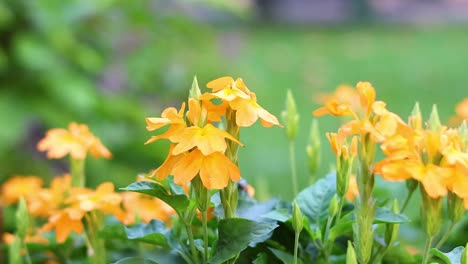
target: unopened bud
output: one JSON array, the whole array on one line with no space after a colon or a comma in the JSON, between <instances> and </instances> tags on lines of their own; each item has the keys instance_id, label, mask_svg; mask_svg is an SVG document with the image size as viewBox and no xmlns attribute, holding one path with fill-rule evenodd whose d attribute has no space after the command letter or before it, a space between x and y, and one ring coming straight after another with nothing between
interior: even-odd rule
<instances>
[{"instance_id":1,"label":"unopened bud","mask_svg":"<svg viewBox=\"0 0 468 264\"><path fill-rule=\"evenodd\" d=\"M352 245L351 241L348 241L348 244L346 256L346 264L358 264L355 251Z\"/></svg>"},{"instance_id":2,"label":"unopened bud","mask_svg":"<svg viewBox=\"0 0 468 264\"><path fill-rule=\"evenodd\" d=\"M412 128L417 129L422 129L422 115L420 109L419 103L417 102L416 102L414 107L409 118L409 124Z\"/></svg>"},{"instance_id":3,"label":"unopened bud","mask_svg":"<svg viewBox=\"0 0 468 264\"><path fill-rule=\"evenodd\" d=\"M330 217L334 217L338 212L339 208L338 199L338 197L336 193L331 200L329 206L329 215Z\"/></svg>"},{"instance_id":4,"label":"unopened bud","mask_svg":"<svg viewBox=\"0 0 468 264\"><path fill-rule=\"evenodd\" d=\"M297 201L295 201L294 200L293 205L292 225L295 232L301 232L303 228L304 218L299 206L298 207Z\"/></svg>"},{"instance_id":5,"label":"unopened bud","mask_svg":"<svg viewBox=\"0 0 468 264\"><path fill-rule=\"evenodd\" d=\"M439 232L441 224L441 204L442 198L437 198L435 199L430 197L425 193L423 191L422 195L421 218L423 226L425 231L428 236L434 236Z\"/></svg>"},{"instance_id":6,"label":"unopened bud","mask_svg":"<svg viewBox=\"0 0 468 264\"><path fill-rule=\"evenodd\" d=\"M440 129L441 125L441 124L437 108L437 107L434 103L428 122L429 126L432 131L437 131Z\"/></svg>"},{"instance_id":7,"label":"unopened bud","mask_svg":"<svg viewBox=\"0 0 468 264\"><path fill-rule=\"evenodd\" d=\"M461 260L461 264L468 264L468 242L465 246L464 250L462 252Z\"/></svg>"},{"instance_id":8,"label":"unopened bud","mask_svg":"<svg viewBox=\"0 0 468 264\"><path fill-rule=\"evenodd\" d=\"M16 221L17 231L16 233L21 240L24 240L26 236L29 225L29 219L27 207L26 202L22 196L19 201L18 207L16 213Z\"/></svg>"},{"instance_id":9,"label":"unopened bud","mask_svg":"<svg viewBox=\"0 0 468 264\"><path fill-rule=\"evenodd\" d=\"M340 165L337 169L337 174L336 185L337 193L341 199L342 198L346 195L347 191L348 193L350 179L351 175L351 170L352 162L349 158L348 160L341 160Z\"/></svg>"},{"instance_id":10,"label":"unopened bud","mask_svg":"<svg viewBox=\"0 0 468 264\"><path fill-rule=\"evenodd\" d=\"M310 135L308 144L306 148L307 155L308 159L307 161L309 170L309 173L313 175L317 172L320 162L321 158L320 154L321 142L319 132L318 122L317 119L313 119L310 131Z\"/></svg>"},{"instance_id":11,"label":"unopened bud","mask_svg":"<svg viewBox=\"0 0 468 264\"><path fill-rule=\"evenodd\" d=\"M399 230L400 225L398 224L388 223L387 225L386 223L385 236L385 242L388 248L389 247L393 245L393 244L396 240L398 236ZM399 212L398 203L397 199L395 199L392 206L392 212L396 214L400 213Z\"/></svg>"},{"instance_id":12,"label":"unopened bud","mask_svg":"<svg viewBox=\"0 0 468 264\"><path fill-rule=\"evenodd\" d=\"M286 110L282 114L283 119L286 125L286 128L287 136L290 141L294 141L297 136L298 131L299 115L297 112L296 104L293 96L291 91L289 89L287 93L286 104Z\"/></svg>"},{"instance_id":13,"label":"unopened bud","mask_svg":"<svg viewBox=\"0 0 468 264\"><path fill-rule=\"evenodd\" d=\"M447 203L449 218L452 222L453 223L457 223L463 216L465 210L464 205L464 200L455 194L451 192L449 192L447 199Z\"/></svg>"},{"instance_id":14,"label":"unopened bud","mask_svg":"<svg viewBox=\"0 0 468 264\"><path fill-rule=\"evenodd\" d=\"M194 77L191 88L189 92L189 98L194 98L192 99L198 100L201 94L201 91L198 84L197 78L195 75Z\"/></svg>"},{"instance_id":15,"label":"unopened bud","mask_svg":"<svg viewBox=\"0 0 468 264\"><path fill-rule=\"evenodd\" d=\"M14 239L10 245L9 246L9 263L22 264L23 262L23 260L21 254L21 239L17 236L15 234Z\"/></svg>"},{"instance_id":16,"label":"unopened bud","mask_svg":"<svg viewBox=\"0 0 468 264\"><path fill-rule=\"evenodd\" d=\"M468 129L467 122L465 119L460 126L459 125L458 132L462 143L462 147L463 149L468 151Z\"/></svg>"}]
</instances>

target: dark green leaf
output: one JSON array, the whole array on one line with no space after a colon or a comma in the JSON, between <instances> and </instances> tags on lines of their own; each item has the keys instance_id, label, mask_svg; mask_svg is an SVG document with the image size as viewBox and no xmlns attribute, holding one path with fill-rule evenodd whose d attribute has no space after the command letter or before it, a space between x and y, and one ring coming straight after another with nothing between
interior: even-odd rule
<instances>
[{"instance_id":1,"label":"dark green leaf","mask_svg":"<svg viewBox=\"0 0 468 264\"><path fill-rule=\"evenodd\" d=\"M268 259L267 255L263 252L259 253L255 259L256 260L253 260L252 264L268 264Z\"/></svg>"},{"instance_id":2,"label":"dark green leaf","mask_svg":"<svg viewBox=\"0 0 468 264\"><path fill-rule=\"evenodd\" d=\"M99 231L99 236L103 238L112 239L120 239L127 240L127 235L125 231L125 226L121 224L115 224L113 225L105 225L104 228Z\"/></svg>"},{"instance_id":3,"label":"dark green leaf","mask_svg":"<svg viewBox=\"0 0 468 264\"><path fill-rule=\"evenodd\" d=\"M216 246L216 251L210 262L214 264L221 263L232 258L248 247L252 243L262 242L269 237L267 237L278 225L273 223L257 222L251 220L240 218L221 219L218 226L219 237Z\"/></svg>"},{"instance_id":4,"label":"dark green leaf","mask_svg":"<svg viewBox=\"0 0 468 264\"><path fill-rule=\"evenodd\" d=\"M128 258L122 259L114 263L115 264L156 264L158 263L151 260L140 258L134 257L130 257Z\"/></svg>"},{"instance_id":5,"label":"dark green leaf","mask_svg":"<svg viewBox=\"0 0 468 264\"><path fill-rule=\"evenodd\" d=\"M165 202L173 208L178 212L182 212L186 210L189 204L189 200L185 194L171 194L161 185L155 182L145 181L139 181L131 184L125 188L121 188L121 190L130 191L141 193L153 196L158 198Z\"/></svg>"},{"instance_id":6,"label":"dark green leaf","mask_svg":"<svg viewBox=\"0 0 468 264\"><path fill-rule=\"evenodd\" d=\"M269 246L269 250L280 260L285 264L295 263L292 261L294 260L294 256L287 252L282 251L277 249L271 248ZM302 262L299 258L297 262L299 264L301 264Z\"/></svg>"},{"instance_id":7,"label":"dark green leaf","mask_svg":"<svg viewBox=\"0 0 468 264\"><path fill-rule=\"evenodd\" d=\"M278 221L279 222L285 222L289 220L292 216L289 210L285 208L281 208L273 211L271 211L265 214L261 215L262 218L266 218Z\"/></svg>"},{"instance_id":8,"label":"dark green leaf","mask_svg":"<svg viewBox=\"0 0 468 264\"><path fill-rule=\"evenodd\" d=\"M403 223L410 222L410 220L406 215L393 213L389 208L383 207L378 207L376 211L375 217L374 220L375 223Z\"/></svg>"},{"instance_id":9,"label":"dark green leaf","mask_svg":"<svg viewBox=\"0 0 468 264\"><path fill-rule=\"evenodd\" d=\"M455 248L450 252L446 253L445 253L441 251L436 248L432 248L429 253L435 256L436 256L442 260L446 264L460 264L464 247L460 246Z\"/></svg>"},{"instance_id":10,"label":"dark green leaf","mask_svg":"<svg viewBox=\"0 0 468 264\"><path fill-rule=\"evenodd\" d=\"M319 180L313 185L300 192L296 198L296 200L303 214L308 218L310 223L314 225L318 225L323 218L327 216L328 212L328 207L331 200L333 196L336 192L336 186L335 173L331 173L324 178Z\"/></svg>"},{"instance_id":11,"label":"dark green leaf","mask_svg":"<svg viewBox=\"0 0 468 264\"><path fill-rule=\"evenodd\" d=\"M134 226L130 227L125 227L125 231L128 239L133 240L144 242L152 244L159 245L165 247L169 247L168 238L169 232L166 228L164 223L158 220L151 220L151 222L147 224L138 224Z\"/></svg>"}]
</instances>

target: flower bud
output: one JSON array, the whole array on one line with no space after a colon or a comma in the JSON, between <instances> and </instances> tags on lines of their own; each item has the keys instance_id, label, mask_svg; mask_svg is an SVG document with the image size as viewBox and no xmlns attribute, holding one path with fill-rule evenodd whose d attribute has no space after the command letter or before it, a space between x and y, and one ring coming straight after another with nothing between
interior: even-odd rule
<instances>
[{"instance_id":1,"label":"flower bud","mask_svg":"<svg viewBox=\"0 0 468 264\"><path fill-rule=\"evenodd\" d=\"M286 128L287 136L290 141L294 141L296 137L298 132L298 128L299 116L297 112L296 104L293 96L291 91L289 89L287 93L286 104L286 111L283 111L282 116L284 121L286 125Z\"/></svg>"},{"instance_id":2,"label":"flower bud","mask_svg":"<svg viewBox=\"0 0 468 264\"><path fill-rule=\"evenodd\" d=\"M18 207L16 213L16 223L17 231L16 233L18 237L22 240L24 240L26 236L29 225L29 219L27 207L26 203L23 197L21 197L19 201Z\"/></svg>"},{"instance_id":3,"label":"flower bud","mask_svg":"<svg viewBox=\"0 0 468 264\"><path fill-rule=\"evenodd\" d=\"M329 207L329 215L330 217L334 217L338 212L339 209L338 198L337 194L335 194L330 202Z\"/></svg>"},{"instance_id":4,"label":"flower bud","mask_svg":"<svg viewBox=\"0 0 468 264\"><path fill-rule=\"evenodd\" d=\"M348 244L346 256L346 264L356 264L358 263L356 258L356 254L351 242L352 241L348 241Z\"/></svg>"},{"instance_id":5,"label":"flower bud","mask_svg":"<svg viewBox=\"0 0 468 264\"><path fill-rule=\"evenodd\" d=\"M451 192L449 192L447 199L447 203L449 219L453 222L451 223L457 223L463 216L465 210L464 205L464 200L455 194Z\"/></svg>"},{"instance_id":6,"label":"flower bud","mask_svg":"<svg viewBox=\"0 0 468 264\"><path fill-rule=\"evenodd\" d=\"M294 230L299 233L300 232L301 232L303 228L304 218L299 206L298 207L297 201L294 201L293 204L292 224Z\"/></svg>"},{"instance_id":7,"label":"flower bud","mask_svg":"<svg viewBox=\"0 0 468 264\"><path fill-rule=\"evenodd\" d=\"M462 253L461 260L461 264L468 264L468 242L465 246L465 247Z\"/></svg>"},{"instance_id":8,"label":"flower bud","mask_svg":"<svg viewBox=\"0 0 468 264\"><path fill-rule=\"evenodd\" d=\"M460 126L459 125L458 131L462 144L462 148L467 151L468 151L468 128L466 120L464 120Z\"/></svg>"},{"instance_id":9,"label":"flower bud","mask_svg":"<svg viewBox=\"0 0 468 264\"><path fill-rule=\"evenodd\" d=\"M9 263L22 264L23 262L21 254L21 239L17 236L15 234L13 242L9 245Z\"/></svg>"},{"instance_id":10,"label":"flower bud","mask_svg":"<svg viewBox=\"0 0 468 264\"><path fill-rule=\"evenodd\" d=\"M393 244L396 240L398 236L400 224L396 224L388 223L387 225L386 223L385 236L385 242L388 247L392 246ZM399 213L398 202L396 198L393 203L392 210L393 213L397 214Z\"/></svg>"},{"instance_id":11,"label":"flower bud","mask_svg":"<svg viewBox=\"0 0 468 264\"><path fill-rule=\"evenodd\" d=\"M191 88L189 92L189 98L192 98L198 100L201 94L201 91L198 84L197 78L195 75L194 77Z\"/></svg>"},{"instance_id":12,"label":"flower bud","mask_svg":"<svg viewBox=\"0 0 468 264\"><path fill-rule=\"evenodd\" d=\"M438 112L437 107L434 103L428 122L429 126L432 131L438 131L441 127L441 123Z\"/></svg>"},{"instance_id":13,"label":"flower bud","mask_svg":"<svg viewBox=\"0 0 468 264\"><path fill-rule=\"evenodd\" d=\"M430 197L422 190L421 218L423 226L425 231L428 236L434 236L439 232L441 224L441 204L442 198L437 198L435 199Z\"/></svg>"},{"instance_id":14,"label":"flower bud","mask_svg":"<svg viewBox=\"0 0 468 264\"><path fill-rule=\"evenodd\" d=\"M321 158L320 153L321 143L320 139L318 123L317 119L313 119L310 131L310 135L308 144L306 148L307 155L308 159L307 161L308 165L309 173L313 175L317 172L320 162Z\"/></svg>"},{"instance_id":15,"label":"flower bud","mask_svg":"<svg viewBox=\"0 0 468 264\"><path fill-rule=\"evenodd\" d=\"M422 129L422 117L420 109L419 104L420 103L416 102L414 107L409 118L409 125L414 129Z\"/></svg>"}]
</instances>

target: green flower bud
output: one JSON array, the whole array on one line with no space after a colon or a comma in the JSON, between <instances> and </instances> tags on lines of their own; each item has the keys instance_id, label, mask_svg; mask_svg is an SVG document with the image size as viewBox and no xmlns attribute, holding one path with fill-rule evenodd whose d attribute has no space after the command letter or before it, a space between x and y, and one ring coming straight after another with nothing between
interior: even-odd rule
<instances>
[{"instance_id":1,"label":"green flower bud","mask_svg":"<svg viewBox=\"0 0 468 264\"><path fill-rule=\"evenodd\" d=\"M197 78L195 75L194 77L191 88L189 92L189 98L193 98L197 100L198 100L201 95L201 91L198 84Z\"/></svg>"},{"instance_id":2,"label":"green flower bud","mask_svg":"<svg viewBox=\"0 0 468 264\"><path fill-rule=\"evenodd\" d=\"M198 209L203 212L204 211L208 210L208 209L210 202L209 192L204 186L199 176L197 175L191 182L193 190L194 190Z\"/></svg>"},{"instance_id":3,"label":"green flower bud","mask_svg":"<svg viewBox=\"0 0 468 264\"><path fill-rule=\"evenodd\" d=\"M459 135L461 139L462 144L462 148L466 150L468 147L468 128L466 120L465 119L459 127L458 130Z\"/></svg>"},{"instance_id":4,"label":"green flower bud","mask_svg":"<svg viewBox=\"0 0 468 264\"><path fill-rule=\"evenodd\" d=\"M22 240L24 240L26 236L29 225L29 217L26 203L23 197L21 197L19 201L18 207L16 213L16 223L17 231L16 233L18 237Z\"/></svg>"},{"instance_id":5,"label":"green flower bud","mask_svg":"<svg viewBox=\"0 0 468 264\"><path fill-rule=\"evenodd\" d=\"M330 202L329 207L329 215L330 217L334 217L338 212L339 207L338 198L337 194L335 194Z\"/></svg>"},{"instance_id":6,"label":"green flower bud","mask_svg":"<svg viewBox=\"0 0 468 264\"><path fill-rule=\"evenodd\" d=\"M386 224L385 235L385 242L389 247L393 245L396 240L398 236L400 224ZM393 203L392 210L393 213L398 214L399 212L399 208L397 199L395 199Z\"/></svg>"},{"instance_id":7,"label":"green flower bud","mask_svg":"<svg viewBox=\"0 0 468 264\"><path fill-rule=\"evenodd\" d=\"M348 241L348 244L346 256L346 264L356 264L358 263L356 258L356 254L352 244L351 241Z\"/></svg>"},{"instance_id":8,"label":"green flower bud","mask_svg":"<svg viewBox=\"0 0 468 264\"><path fill-rule=\"evenodd\" d=\"M297 135L298 131L299 115L298 115L295 101L291 91L289 89L287 93L286 104L286 111L283 111L282 116L283 119L285 124L286 124L286 128L287 136L290 141L294 141Z\"/></svg>"},{"instance_id":9,"label":"green flower bud","mask_svg":"<svg viewBox=\"0 0 468 264\"><path fill-rule=\"evenodd\" d=\"M13 241L9 246L9 263L22 264L23 262L21 254L21 239L17 236L15 236Z\"/></svg>"},{"instance_id":10,"label":"green flower bud","mask_svg":"<svg viewBox=\"0 0 468 264\"><path fill-rule=\"evenodd\" d=\"M292 224L292 226L296 233L297 232L301 232L303 228L304 221L304 217L301 211L299 205L298 207L297 201L294 201L293 204Z\"/></svg>"},{"instance_id":11,"label":"green flower bud","mask_svg":"<svg viewBox=\"0 0 468 264\"><path fill-rule=\"evenodd\" d=\"M465 247L462 253L461 260L461 264L468 264L468 242L465 246Z\"/></svg>"},{"instance_id":12,"label":"green flower bud","mask_svg":"<svg viewBox=\"0 0 468 264\"><path fill-rule=\"evenodd\" d=\"M311 125L309 141L307 146L306 149L308 160L307 159L308 164L309 172L312 176L313 175L317 172L320 162L321 159L320 152L321 145L319 128L317 119L313 119Z\"/></svg>"},{"instance_id":13,"label":"green flower bud","mask_svg":"<svg viewBox=\"0 0 468 264\"><path fill-rule=\"evenodd\" d=\"M412 117L421 116L420 105L419 107L419 102L416 102L411 113L411 115Z\"/></svg>"},{"instance_id":14,"label":"green flower bud","mask_svg":"<svg viewBox=\"0 0 468 264\"><path fill-rule=\"evenodd\" d=\"M409 193L412 193L418 186L418 181L417 181L413 179L408 179L406 182L406 186L408 190Z\"/></svg>"},{"instance_id":15,"label":"green flower bud","mask_svg":"<svg viewBox=\"0 0 468 264\"><path fill-rule=\"evenodd\" d=\"M447 199L447 203L449 218L453 223L457 223L463 216L465 210L464 205L464 200L459 197L455 194L451 192L449 192Z\"/></svg>"},{"instance_id":16,"label":"green flower bud","mask_svg":"<svg viewBox=\"0 0 468 264\"><path fill-rule=\"evenodd\" d=\"M427 196L423 189L422 192L421 216L423 226L425 231L428 236L433 236L437 234L440 229L441 225L441 206L442 198L437 198L435 199Z\"/></svg>"},{"instance_id":17,"label":"green flower bud","mask_svg":"<svg viewBox=\"0 0 468 264\"><path fill-rule=\"evenodd\" d=\"M341 198L345 196L349 188L349 184L351 172L352 160L348 159L344 159L340 158L341 162L340 161L340 166L337 170L337 176L336 183L337 193L339 196Z\"/></svg>"},{"instance_id":18,"label":"green flower bud","mask_svg":"<svg viewBox=\"0 0 468 264\"><path fill-rule=\"evenodd\" d=\"M438 131L441 127L441 123L438 112L437 107L434 103L428 122L430 129L434 131Z\"/></svg>"}]
</instances>

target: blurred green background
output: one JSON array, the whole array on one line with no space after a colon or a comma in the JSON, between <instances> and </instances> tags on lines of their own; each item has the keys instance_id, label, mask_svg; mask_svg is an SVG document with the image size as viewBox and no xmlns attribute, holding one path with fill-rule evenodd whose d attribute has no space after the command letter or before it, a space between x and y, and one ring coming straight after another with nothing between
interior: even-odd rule
<instances>
[{"instance_id":1,"label":"blurred green background","mask_svg":"<svg viewBox=\"0 0 468 264\"><path fill-rule=\"evenodd\" d=\"M145 130L144 117L158 116L168 106L178 106L186 99L193 77L197 76L202 88L210 80L226 75L242 77L251 90L257 93L259 103L277 117L281 116L287 89L291 89L296 99L301 116L299 137L296 143L297 168L301 187L305 188L311 179L307 171L305 151L313 112L319 105L313 100L317 94L334 90L341 83L354 85L359 80L371 81L377 89L377 98L388 102L388 108L405 118L418 100L426 119L433 104L437 104L443 121L454 114L455 104L468 95L468 27L464 22L427 19L414 21L411 13L399 20L391 15L384 16L387 7L371 4L377 1L353 0L334 13L316 1L310 17L283 10L278 1L244 1L70 0L1 0L0 5L0 161L0 183L12 175L38 175L47 179L65 172L68 166L65 160L48 160L35 148L47 129L66 126L72 121L86 123L111 151L114 156L112 160L87 160L88 183L91 187L110 179L120 188L134 180L137 174L147 172L159 166L167 153L167 142L159 142L148 145L142 144L153 134ZM292 196L288 147L284 129L257 126L241 130L241 140L246 146L239 151L241 174L257 189L257 197L262 200L275 196L290 200ZM335 160L324 133L337 130L340 120L329 117L319 118L323 153L318 175L327 174ZM384 184L378 182L379 194L383 199L394 197L396 192L402 200L405 193L404 184ZM414 202L408 213L415 216L419 213L418 203ZM412 230L406 235L416 237Z\"/></svg>"}]
</instances>

